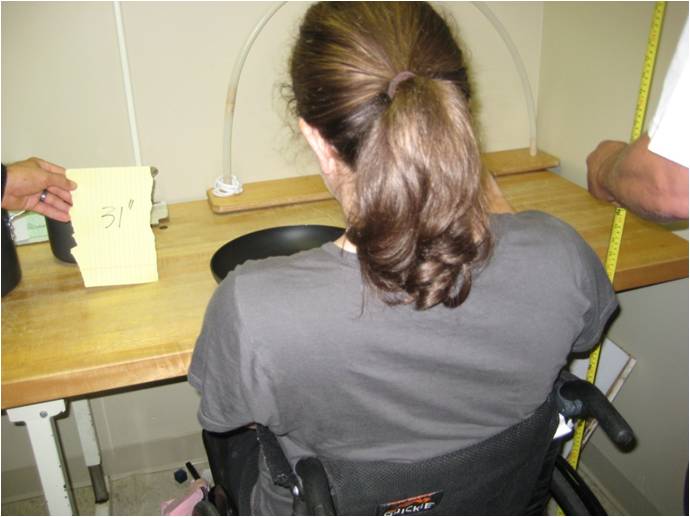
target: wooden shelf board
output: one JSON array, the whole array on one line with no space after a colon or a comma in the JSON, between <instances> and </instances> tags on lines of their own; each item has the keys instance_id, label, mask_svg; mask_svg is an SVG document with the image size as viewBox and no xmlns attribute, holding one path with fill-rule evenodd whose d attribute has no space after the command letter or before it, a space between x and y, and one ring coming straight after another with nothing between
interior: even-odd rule
<instances>
[{"instance_id":1,"label":"wooden shelf board","mask_svg":"<svg viewBox=\"0 0 690 517\"><path fill-rule=\"evenodd\" d=\"M497 176L501 176L539 171L559 166L560 162L558 158L547 153L539 150L535 156L530 156L528 148L522 148L502 151L483 153L482 158L484 164L490 172Z\"/></svg>"},{"instance_id":2,"label":"wooden shelf board","mask_svg":"<svg viewBox=\"0 0 690 517\"><path fill-rule=\"evenodd\" d=\"M310 175L248 183L244 184L244 191L238 195L227 197L217 197L210 189L207 193L209 204L213 212L218 214L231 213L333 199L323 182L320 175ZM557 158L539 150L536 156L530 156L528 148L485 153L481 156L484 164L495 176L502 176L542 170L558 166L560 162Z\"/></svg>"},{"instance_id":3,"label":"wooden shelf board","mask_svg":"<svg viewBox=\"0 0 690 517\"><path fill-rule=\"evenodd\" d=\"M332 198L319 174L263 181L244 184L242 194L226 197L219 197L213 194L212 189L207 192L209 203L213 212L219 214L245 211L326 200Z\"/></svg>"}]
</instances>

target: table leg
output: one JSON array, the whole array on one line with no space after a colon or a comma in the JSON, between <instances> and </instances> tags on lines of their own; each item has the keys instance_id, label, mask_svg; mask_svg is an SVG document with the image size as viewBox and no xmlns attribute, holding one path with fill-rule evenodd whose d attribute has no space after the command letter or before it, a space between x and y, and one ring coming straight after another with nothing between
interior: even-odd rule
<instances>
[{"instance_id":1,"label":"table leg","mask_svg":"<svg viewBox=\"0 0 690 517\"><path fill-rule=\"evenodd\" d=\"M25 422L47 504L50 515L73 515L75 507L73 497L68 483L61 449L56 432L53 417L65 411L65 401L61 399L6 410L9 420L13 422Z\"/></svg>"},{"instance_id":2,"label":"table leg","mask_svg":"<svg viewBox=\"0 0 690 517\"><path fill-rule=\"evenodd\" d=\"M86 465L88 469L94 494L96 504L108 502L109 496L101 461L100 451L95 428L88 400L86 399L72 401L71 403L77 426L78 433Z\"/></svg>"}]
</instances>

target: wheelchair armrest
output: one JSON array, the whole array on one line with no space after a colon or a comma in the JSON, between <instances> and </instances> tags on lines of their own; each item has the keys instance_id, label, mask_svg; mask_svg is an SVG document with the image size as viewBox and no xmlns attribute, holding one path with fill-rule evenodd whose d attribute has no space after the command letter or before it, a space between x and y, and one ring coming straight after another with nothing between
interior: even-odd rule
<instances>
[{"instance_id":1,"label":"wheelchair armrest","mask_svg":"<svg viewBox=\"0 0 690 517\"><path fill-rule=\"evenodd\" d=\"M297 475L301 478L302 491L301 495L307 507L307 515L335 515L334 505L330 492L330 488L324 467L318 459L314 457L307 457L298 461L295 468Z\"/></svg>"},{"instance_id":2,"label":"wheelchair armrest","mask_svg":"<svg viewBox=\"0 0 690 517\"><path fill-rule=\"evenodd\" d=\"M569 373L563 372L557 387L557 393L565 409L566 417L586 418L591 417L596 419L609 437L618 447L624 450L629 450L635 442L635 436L630 426L600 390L592 384Z\"/></svg>"}]
</instances>

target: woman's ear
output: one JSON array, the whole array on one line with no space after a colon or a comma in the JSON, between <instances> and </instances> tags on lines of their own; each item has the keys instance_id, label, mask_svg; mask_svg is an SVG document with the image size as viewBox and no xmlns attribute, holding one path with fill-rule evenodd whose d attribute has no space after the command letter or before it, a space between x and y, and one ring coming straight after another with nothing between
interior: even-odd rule
<instances>
[{"instance_id":1,"label":"woman's ear","mask_svg":"<svg viewBox=\"0 0 690 517\"><path fill-rule=\"evenodd\" d=\"M325 176L330 176L337 172L337 160L336 153L330 144L326 142L317 129L307 123L301 116L299 119L299 126L300 130L316 155L322 171Z\"/></svg>"}]
</instances>

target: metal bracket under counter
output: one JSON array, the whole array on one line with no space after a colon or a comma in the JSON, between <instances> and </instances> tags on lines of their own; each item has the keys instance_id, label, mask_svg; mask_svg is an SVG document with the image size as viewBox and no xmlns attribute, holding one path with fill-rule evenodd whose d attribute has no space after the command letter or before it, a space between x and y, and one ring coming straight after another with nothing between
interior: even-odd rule
<instances>
[{"instance_id":1,"label":"metal bracket under counter","mask_svg":"<svg viewBox=\"0 0 690 517\"><path fill-rule=\"evenodd\" d=\"M10 421L14 423L25 423L34 456L47 506L50 515L74 515L76 507L67 472L64 458L54 419L66 411L66 405L63 399L8 409L7 414ZM97 437L89 405L86 399L72 401L72 410L75 416L79 438L85 462L89 472L94 493L96 515L110 515L110 507L107 483L103 470Z\"/></svg>"}]
</instances>

